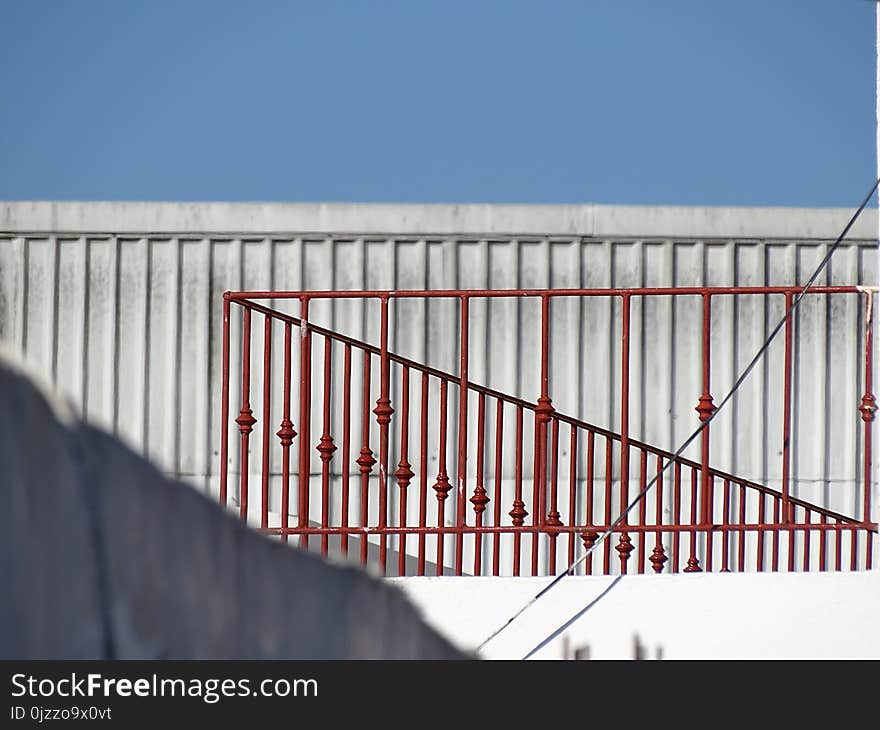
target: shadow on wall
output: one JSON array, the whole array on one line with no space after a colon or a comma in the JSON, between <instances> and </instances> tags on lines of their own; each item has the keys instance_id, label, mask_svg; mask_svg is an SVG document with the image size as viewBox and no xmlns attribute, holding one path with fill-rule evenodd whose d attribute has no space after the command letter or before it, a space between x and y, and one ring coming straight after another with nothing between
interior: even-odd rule
<instances>
[{"instance_id":1,"label":"shadow on wall","mask_svg":"<svg viewBox=\"0 0 880 730\"><path fill-rule=\"evenodd\" d=\"M238 659L469 659L423 622L414 608L397 590L355 568L330 565L319 558L262 537L189 486L165 479L155 468L112 437L79 421L63 404L44 394L8 361L0 360L0 463L4 474L0 484L0 568L8 600L0 601L0 658Z\"/></svg>"}]
</instances>

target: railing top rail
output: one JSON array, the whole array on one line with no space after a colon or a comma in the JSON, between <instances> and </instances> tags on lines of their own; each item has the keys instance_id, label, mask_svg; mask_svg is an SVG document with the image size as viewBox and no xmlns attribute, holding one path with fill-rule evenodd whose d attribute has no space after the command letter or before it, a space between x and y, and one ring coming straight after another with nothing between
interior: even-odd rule
<instances>
[{"instance_id":1,"label":"railing top rail","mask_svg":"<svg viewBox=\"0 0 880 730\"><path fill-rule=\"evenodd\" d=\"M551 298L574 297L633 296L701 296L791 294L801 291L803 286L791 285L785 286L677 287L588 288L578 289L521 289L393 290L345 290L257 291L226 291L223 296L231 301L270 299L275 300L298 299L395 299L418 298ZM876 291L876 287L849 285L813 286L807 292L813 294L840 294Z\"/></svg>"},{"instance_id":2,"label":"railing top rail","mask_svg":"<svg viewBox=\"0 0 880 730\"><path fill-rule=\"evenodd\" d=\"M461 380L459 376L414 361L389 351L387 355L390 360L411 369L446 381L453 384L460 384ZM468 390L499 400L512 406L534 411L538 408L537 404L467 380ZM310 323L309 330L314 333L376 355L382 355L379 347L357 339ZM682 456L676 457L673 453L632 438L628 441L632 447L666 460L671 460L686 468L701 469L700 463ZM551 418L616 442L621 440L620 434L556 411ZM764 485L710 467L710 473L715 478L757 491L775 498L780 498L782 493ZM300 318L286 314L243 297L235 300L242 306L291 325L301 327L303 322ZM791 503L829 518L849 523L859 523L856 519L818 506L790 496ZM860 291L859 287L827 287L844 290L849 293Z\"/></svg>"}]
</instances>

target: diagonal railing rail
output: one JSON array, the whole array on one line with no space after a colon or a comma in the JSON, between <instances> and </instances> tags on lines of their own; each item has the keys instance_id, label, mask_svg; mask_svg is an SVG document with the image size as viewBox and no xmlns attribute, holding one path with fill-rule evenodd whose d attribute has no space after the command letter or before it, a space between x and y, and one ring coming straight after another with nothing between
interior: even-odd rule
<instances>
[{"instance_id":1,"label":"diagonal railing rail","mask_svg":"<svg viewBox=\"0 0 880 730\"><path fill-rule=\"evenodd\" d=\"M615 530L595 565L591 556L582 567L584 573L858 569L871 567L876 523L871 520L872 342L871 292L853 286L813 288L811 296L864 296L864 390L857 408L862 420L861 514L855 518L797 497L791 490L793 327L785 329L780 490L722 471L710 465L710 428L703 430L699 460L680 457L630 436L631 302L652 297L698 297L702 312L702 384L695 409L702 420L713 413L711 382L712 301L725 296L779 296L788 304L798 288L776 287L498 291L237 292L224 295L220 501L236 501L241 515L285 541L296 534L300 545L329 554L351 555L387 574L392 563L397 574L555 574L562 558L571 564L579 541L588 548L653 476L672 460L671 471ZM557 412L550 397L550 303L558 297L613 298L620 302L620 433ZM536 298L541 306L540 395L534 403L470 381L470 301L499 297ZM395 299L457 299L459 373L448 372L389 351L389 324ZM379 303L378 346L311 323L308 306L318 300L375 300ZM240 447L229 456L232 306L240 312L241 402L236 419ZM262 368L252 374L253 316L262 319ZM299 302L299 317L260 300ZM251 399L252 389L263 392L256 417ZM256 510L251 495L251 481L261 485ZM230 471L239 478L230 496Z\"/></svg>"}]
</instances>

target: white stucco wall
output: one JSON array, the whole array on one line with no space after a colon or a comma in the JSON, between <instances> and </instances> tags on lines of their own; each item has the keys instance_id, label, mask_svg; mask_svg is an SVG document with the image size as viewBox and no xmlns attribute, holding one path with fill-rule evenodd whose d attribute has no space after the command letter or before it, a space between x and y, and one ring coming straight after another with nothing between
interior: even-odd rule
<instances>
[{"instance_id":1,"label":"white stucco wall","mask_svg":"<svg viewBox=\"0 0 880 730\"><path fill-rule=\"evenodd\" d=\"M867 658L880 659L880 634L876 622L880 611L880 571L854 573L645 575L625 577L594 605L533 657L539 659L562 659L567 641L569 658L575 649L587 648L591 659L633 659L635 637L644 648L644 658L655 658L659 647L664 659L774 659L828 659ZM421 610L426 619L463 648L473 649L550 582L548 578L444 578L391 579ZM574 577L564 579L484 648L480 656L491 659L521 659L548 636L579 613L613 583L614 577Z\"/></svg>"}]
</instances>

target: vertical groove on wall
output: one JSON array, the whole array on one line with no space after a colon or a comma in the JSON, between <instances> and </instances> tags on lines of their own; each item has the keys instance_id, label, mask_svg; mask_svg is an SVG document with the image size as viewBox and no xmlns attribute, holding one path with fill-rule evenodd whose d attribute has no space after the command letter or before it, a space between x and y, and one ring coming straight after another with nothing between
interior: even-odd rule
<instances>
[{"instance_id":1,"label":"vertical groove on wall","mask_svg":"<svg viewBox=\"0 0 880 730\"><path fill-rule=\"evenodd\" d=\"M144 456L149 456L150 440L150 433L149 422L151 397L150 378L151 326L151 298L152 284L151 279L153 242L152 238L146 238L143 244L146 252L144 278L144 326L145 356L143 360L144 404L142 419L143 435L142 439L141 452Z\"/></svg>"},{"instance_id":2,"label":"vertical groove on wall","mask_svg":"<svg viewBox=\"0 0 880 730\"><path fill-rule=\"evenodd\" d=\"M120 314L120 250L122 243L118 237L113 237L113 253L114 279L113 302L114 311L111 340L113 351L113 367L112 390L111 396L113 404L112 419L113 435L119 435L119 405L118 401L119 385L120 347L119 348L120 332L119 324Z\"/></svg>"},{"instance_id":3,"label":"vertical groove on wall","mask_svg":"<svg viewBox=\"0 0 880 730\"><path fill-rule=\"evenodd\" d=\"M90 359L89 355L90 329L90 314L91 288L89 284L89 277L91 269L91 240L87 237L83 237L84 247L85 263L83 275L83 311L84 323L83 332L81 390L82 394L81 415L84 420L88 420L90 407L89 386Z\"/></svg>"},{"instance_id":4,"label":"vertical groove on wall","mask_svg":"<svg viewBox=\"0 0 880 730\"><path fill-rule=\"evenodd\" d=\"M60 253L59 252L60 241L58 236L51 236L52 248L52 272L53 290L50 295L52 300L51 339L50 345L51 351L51 381L54 386L58 381L58 341L59 293L59 281L60 277L59 264Z\"/></svg>"},{"instance_id":5,"label":"vertical groove on wall","mask_svg":"<svg viewBox=\"0 0 880 730\"><path fill-rule=\"evenodd\" d=\"M174 253L176 265L175 276L175 302L174 325L175 329L174 338L174 355L173 359L175 376L173 389L174 395L174 413L173 417L174 431L172 444L173 452L173 462L171 466L174 477L179 478L182 472L180 443L181 439L182 395L182 376L183 369L182 346L182 331L183 291L183 261L182 244L179 237L174 237Z\"/></svg>"},{"instance_id":6,"label":"vertical groove on wall","mask_svg":"<svg viewBox=\"0 0 880 730\"><path fill-rule=\"evenodd\" d=\"M21 349L23 357L27 355L28 351L27 324L29 320L28 315L29 288L30 280L29 272L30 266L30 247L28 237L23 237L23 254L22 258L23 278L22 292L21 313Z\"/></svg>"}]
</instances>

